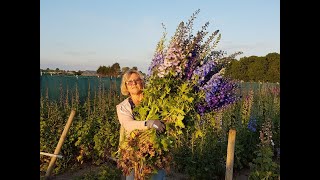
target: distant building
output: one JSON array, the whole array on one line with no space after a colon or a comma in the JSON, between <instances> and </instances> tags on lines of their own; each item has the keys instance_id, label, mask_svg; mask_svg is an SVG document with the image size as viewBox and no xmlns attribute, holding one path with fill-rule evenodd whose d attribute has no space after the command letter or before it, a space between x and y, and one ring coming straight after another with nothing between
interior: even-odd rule
<instances>
[{"instance_id":1,"label":"distant building","mask_svg":"<svg viewBox=\"0 0 320 180\"><path fill-rule=\"evenodd\" d=\"M88 70L84 71L83 72L81 75L82 76L97 76L99 75L95 72L97 71L93 71Z\"/></svg>"}]
</instances>

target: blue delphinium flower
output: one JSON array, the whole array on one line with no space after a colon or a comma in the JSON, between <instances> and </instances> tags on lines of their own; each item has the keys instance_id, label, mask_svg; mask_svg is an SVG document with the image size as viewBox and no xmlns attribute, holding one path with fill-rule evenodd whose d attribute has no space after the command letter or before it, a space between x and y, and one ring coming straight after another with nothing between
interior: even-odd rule
<instances>
[{"instance_id":1,"label":"blue delphinium flower","mask_svg":"<svg viewBox=\"0 0 320 180\"><path fill-rule=\"evenodd\" d=\"M154 58L153 58L151 63L149 67L148 68L148 74L146 75L151 76L152 72L153 74L153 70L156 66L157 67L161 64L163 64L164 60L164 56L163 54L158 52L158 53L155 54Z\"/></svg>"},{"instance_id":2,"label":"blue delphinium flower","mask_svg":"<svg viewBox=\"0 0 320 180\"><path fill-rule=\"evenodd\" d=\"M222 107L232 103L236 100L233 92L232 92L234 88L234 85L228 81L224 81L226 80L222 78L218 78L216 83L213 83L213 85L210 91L207 92L206 97L206 101L211 109L214 110L222 108Z\"/></svg>"},{"instance_id":3,"label":"blue delphinium flower","mask_svg":"<svg viewBox=\"0 0 320 180\"><path fill-rule=\"evenodd\" d=\"M193 79L197 78L195 77L197 76L199 77L198 82L199 87L204 81L206 76L209 74L216 64L214 61L206 61L208 62L202 65L203 66L199 66L194 70L192 78Z\"/></svg>"},{"instance_id":4,"label":"blue delphinium flower","mask_svg":"<svg viewBox=\"0 0 320 180\"><path fill-rule=\"evenodd\" d=\"M200 103L196 105L196 111L202 116L206 113L206 109L207 109L206 105Z\"/></svg>"},{"instance_id":5,"label":"blue delphinium flower","mask_svg":"<svg viewBox=\"0 0 320 180\"><path fill-rule=\"evenodd\" d=\"M199 88L201 90L205 92L205 98L203 103L199 103L197 106L197 112L201 115L202 115L207 112L213 111L214 110L218 110L228 105L233 103L238 100L238 98L235 93L236 85L235 83L224 78L220 75L216 74L212 76L212 77L208 82Z\"/></svg>"},{"instance_id":6,"label":"blue delphinium flower","mask_svg":"<svg viewBox=\"0 0 320 180\"><path fill-rule=\"evenodd\" d=\"M257 122L258 121L254 118L250 118L249 122L248 123L248 129L253 132L256 132Z\"/></svg>"},{"instance_id":7,"label":"blue delphinium flower","mask_svg":"<svg viewBox=\"0 0 320 180\"><path fill-rule=\"evenodd\" d=\"M185 71L184 77L182 77L188 80L190 80L192 78L194 70L196 69L194 68L197 68L200 62L198 58L198 56L197 58L199 51L198 53L199 48L195 48L193 52L190 52L188 56L187 55L188 60L184 71Z\"/></svg>"}]
</instances>

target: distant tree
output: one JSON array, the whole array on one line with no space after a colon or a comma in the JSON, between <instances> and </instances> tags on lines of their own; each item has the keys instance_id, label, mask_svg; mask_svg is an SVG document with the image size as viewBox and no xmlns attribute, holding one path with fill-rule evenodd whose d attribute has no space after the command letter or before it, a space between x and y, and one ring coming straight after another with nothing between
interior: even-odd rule
<instances>
[{"instance_id":1,"label":"distant tree","mask_svg":"<svg viewBox=\"0 0 320 180\"><path fill-rule=\"evenodd\" d=\"M248 63L248 68L247 73L250 81L256 81L254 82L261 81L266 81L266 76L265 76L268 69L268 65L266 60L265 57L255 57L256 59L252 62L249 65Z\"/></svg>"},{"instance_id":2,"label":"distant tree","mask_svg":"<svg viewBox=\"0 0 320 180\"><path fill-rule=\"evenodd\" d=\"M99 66L99 68L97 70L97 74L100 76L106 76L108 72L108 68L105 66Z\"/></svg>"},{"instance_id":3,"label":"distant tree","mask_svg":"<svg viewBox=\"0 0 320 180\"><path fill-rule=\"evenodd\" d=\"M242 73L246 73L244 69L240 67L242 66L241 65L240 61L236 60L232 60L227 66L225 72L225 76L232 78L232 79L241 80L243 79L242 75L244 74Z\"/></svg>"},{"instance_id":4,"label":"distant tree","mask_svg":"<svg viewBox=\"0 0 320 180\"><path fill-rule=\"evenodd\" d=\"M239 66L241 74L240 75L240 79L247 82L247 81L251 81L250 80L248 73L248 68L251 63L255 61L254 60L258 57L256 56L249 56L251 57L246 57L240 58L240 68Z\"/></svg>"},{"instance_id":5,"label":"distant tree","mask_svg":"<svg viewBox=\"0 0 320 180\"><path fill-rule=\"evenodd\" d=\"M266 73L267 81L270 82L280 82L280 54L276 53L271 53L266 56L266 61L267 59L269 69L268 70Z\"/></svg>"},{"instance_id":6,"label":"distant tree","mask_svg":"<svg viewBox=\"0 0 320 180\"><path fill-rule=\"evenodd\" d=\"M135 66L131 68L134 70L138 70L139 69Z\"/></svg>"},{"instance_id":7,"label":"distant tree","mask_svg":"<svg viewBox=\"0 0 320 180\"><path fill-rule=\"evenodd\" d=\"M119 63L115 63L111 66L112 76L117 77L119 74L120 76L121 70L120 72L120 67Z\"/></svg>"},{"instance_id":8,"label":"distant tree","mask_svg":"<svg viewBox=\"0 0 320 180\"><path fill-rule=\"evenodd\" d=\"M102 66L99 66L97 70L96 69L97 74L99 74L100 75L102 71Z\"/></svg>"},{"instance_id":9,"label":"distant tree","mask_svg":"<svg viewBox=\"0 0 320 180\"><path fill-rule=\"evenodd\" d=\"M266 55L266 59L269 61L276 60L280 60L280 54L278 53L270 53Z\"/></svg>"},{"instance_id":10,"label":"distant tree","mask_svg":"<svg viewBox=\"0 0 320 180\"><path fill-rule=\"evenodd\" d=\"M240 60L232 60L228 65L226 68L225 75L233 79L240 80L242 80L246 82L250 81L273 82L280 82L280 54L278 53L270 53L265 56L260 57L256 56L244 57L240 58Z\"/></svg>"},{"instance_id":11,"label":"distant tree","mask_svg":"<svg viewBox=\"0 0 320 180\"><path fill-rule=\"evenodd\" d=\"M117 77L117 76L121 74L120 67L119 63L115 63L111 66L99 66L99 68L97 70L97 74L101 76Z\"/></svg>"}]
</instances>

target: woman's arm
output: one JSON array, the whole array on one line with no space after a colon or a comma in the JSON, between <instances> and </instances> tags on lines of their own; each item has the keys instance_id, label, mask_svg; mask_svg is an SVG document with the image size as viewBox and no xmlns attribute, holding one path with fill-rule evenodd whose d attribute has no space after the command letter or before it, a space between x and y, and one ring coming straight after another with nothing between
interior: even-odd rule
<instances>
[{"instance_id":1,"label":"woman's arm","mask_svg":"<svg viewBox=\"0 0 320 180\"><path fill-rule=\"evenodd\" d=\"M116 106L117 111L117 115L120 123L128 133L136 129L144 130L149 128L145 125L145 121L138 121L134 120L131 109L130 105L131 104L123 102L125 103L120 103L120 104Z\"/></svg>"}]
</instances>

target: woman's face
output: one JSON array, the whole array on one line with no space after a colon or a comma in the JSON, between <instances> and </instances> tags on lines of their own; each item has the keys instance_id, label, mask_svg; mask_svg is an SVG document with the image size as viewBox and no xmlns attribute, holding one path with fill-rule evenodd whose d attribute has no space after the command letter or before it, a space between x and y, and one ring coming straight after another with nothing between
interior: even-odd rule
<instances>
[{"instance_id":1,"label":"woman's face","mask_svg":"<svg viewBox=\"0 0 320 180\"><path fill-rule=\"evenodd\" d=\"M142 93L143 86L143 82L140 78L138 74L134 73L132 74L131 74L126 82L126 85L128 90L131 96L132 95L137 95Z\"/></svg>"}]
</instances>

